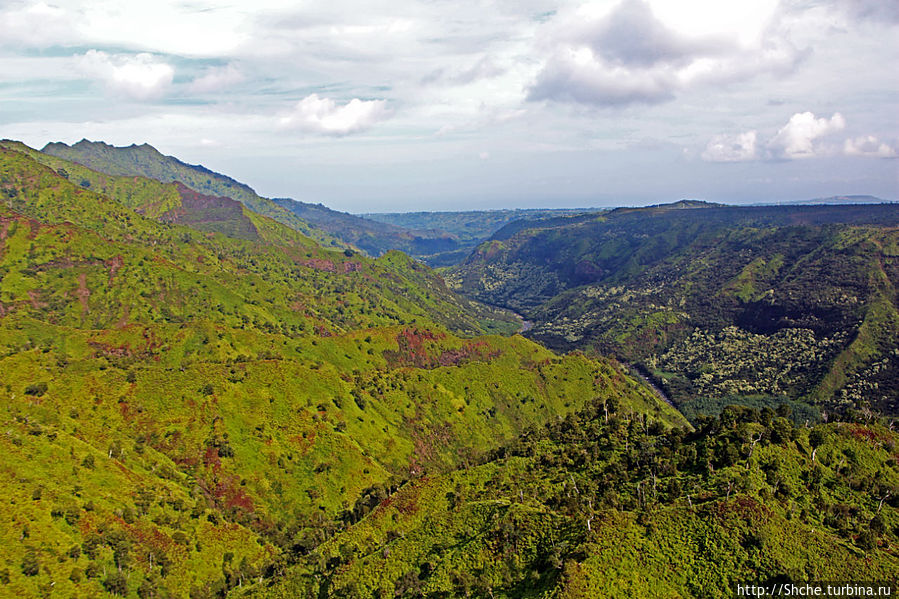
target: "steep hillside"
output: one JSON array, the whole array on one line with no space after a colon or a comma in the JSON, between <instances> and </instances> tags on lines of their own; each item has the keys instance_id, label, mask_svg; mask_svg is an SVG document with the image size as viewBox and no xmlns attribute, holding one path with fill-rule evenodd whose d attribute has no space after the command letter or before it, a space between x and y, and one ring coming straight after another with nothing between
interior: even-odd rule
<instances>
[{"instance_id":1,"label":"steep hillside","mask_svg":"<svg viewBox=\"0 0 899 599\"><path fill-rule=\"evenodd\" d=\"M92 142L85 139L71 146L60 142L47 144L40 152L80 164L98 172L121 177L139 176L167 183L178 182L195 191L208 196L232 198L258 214L269 217L298 231L326 245L343 246L338 240L281 207L269 199L258 196L252 188L229 177L210 170L200 165L189 165L171 156L164 155L148 144L117 147L101 142Z\"/></svg>"},{"instance_id":2,"label":"steep hillside","mask_svg":"<svg viewBox=\"0 0 899 599\"><path fill-rule=\"evenodd\" d=\"M149 144L116 147L100 142L81 141L71 146L61 143L50 143L41 152L50 157L61 158L85 166L94 171L115 177L129 177L137 175L166 183L179 182L188 188L206 196L230 198L240 202L252 210L281 222L327 245L336 246L350 245L378 258L389 250L400 250L414 256L422 256L459 249L459 244L451 234L432 230L411 230L370 220L330 209L320 204L312 204L284 198L271 200L259 196L248 186L198 165L188 165L173 157L163 155ZM39 161L49 162L39 157L34 157Z\"/></svg>"},{"instance_id":3,"label":"steep hillside","mask_svg":"<svg viewBox=\"0 0 899 599\"><path fill-rule=\"evenodd\" d=\"M281 579L251 587L237 596L276 598L301 597L406 597L551 598L734 597L734 585L818 581L895 581L899 572L899 509L896 434L877 422L848 422L796 429L782 413L729 408L716 420L707 420L693 433L656 426L612 403L599 401L543 429L527 433L477 467L416 481L390 495L375 486L345 516L353 525L305 557Z\"/></svg>"},{"instance_id":4,"label":"steep hillside","mask_svg":"<svg viewBox=\"0 0 899 599\"><path fill-rule=\"evenodd\" d=\"M452 286L482 301L514 309L536 324L528 335L557 348L591 348L640 365L678 402L697 401L713 410L741 397L799 398L831 405L865 401L894 412L899 410L899 319L896 290L899 279L899 206L706 207L675 205L640 209L620 209L606 215L560 218L534 223L514 223L500 231L447 276Z\"/></svg>"},{"instance_id":5,"label":"steep hillside","mask_svg":"<svg viewBox=\"0 0 899 599\"><path fill-rule=\"evenodd\" d=\"M628 409L671 425L686 425L682 417L611 363L576 354L560 357L521 337L472 336L509 327L510 318L456 296L427 268L394 251L374 261L349 251L330 251L284 225L244 209L257 237L205 229L205 224L165 217L200 206L240 223L232 204L138 177L102 175L70 163L40 164L30 151L9 144L0 150L0 416L5 424L0 462L6 516L0 525L0 592L14 596L216 596L260 576L271 576L342 526L339 516L373 485L392 487L407 479L445 472L469 463L524 431L576 410L593 398L615 399Z\"/></svg>"}]
</instances>

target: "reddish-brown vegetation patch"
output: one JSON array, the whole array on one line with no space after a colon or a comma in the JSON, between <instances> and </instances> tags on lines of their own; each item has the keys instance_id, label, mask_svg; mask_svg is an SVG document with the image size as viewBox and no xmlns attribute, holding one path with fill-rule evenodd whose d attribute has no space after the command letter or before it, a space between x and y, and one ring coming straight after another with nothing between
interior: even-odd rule
<instances>
[{"instance_id":1,"label":"reddish-brown vegetation patch","mask_svg":"<svg viewBox=\"0 0 899 599\"><path fill-rule=\"evenodd\" d=\"M738 496L731 501L719 503L717 507L719 517L725 517L735 515L747 521L756 522L762 522L768 519L772 513L770 509L754 499L747 496Z\"/></svg>"},{"instance_id":2,"label":"reddish-brown vegetation patch","mask_svg":"<svg viewBox=\"0 0 899 599\"><path fill-rule=\"evenodd\" d=\"M848 424L841 427L843 431L858 440L863 440L876 445L889 441L890 439L889 435L883 433L868 427L858 424Z\"/></svg>"},{"instance_id":3,"label":"reddish-brown vegetation patch","mask_svg":"<svg viewBox=\"0 0 899 599\"><path fill-rule=\"evenodd\" d=\"M86 273L80 273L78 279L78 289L76 293L82 306L82 313L85 314L89 312L89 306L88 301L90 294L90 292L87 286L86 277Z\"/></svg>"},{"instance_id":4,"label":"reddish-brown vegetation patch","mask_svg":"<svg viewBox=\"0 0 899 599\"><path fill-rule=\"evenodd\" d=\"M216 502L226 508L236 508L244 511L250 513L254 512L254 504L251 498L240 485L239 477L235 476L227 476L218 482L213 492Z\"/></svg>"},{"instance_id":5,"label":"reddish-brown vegetation patch","mask_svg":"<svg viewBox=\"0 0 899 599\"><path fill-rule=\"evenodd\" d=\"M109 276L108 283L111 284L117 273L124 263L124 258L120 255L118 255L105 262L109 272Z\"/></svg>"},{"instance_id":6,"label":"reddish-brown vegetation patch","mask_svg":"<svg viewBox=\"0 0 899 599\"><path fill-rule=\"evenodd\" d=\"M476 360L487 361L497 357L502 353L498 350L491 351L487 342L483 340L469 342L457 349L449 349L443 350L436 346L435 342L444 338L445 334L417 329L405 329L396 336L398 350L384 350L383 355L391 367L411 367L429 369L440 367L457 366L469 363Z\"/></svg>"},{"instance_id":7,"label":"reddish-brown vegetation patch","mask_svg":"<svg viewBox=\"0 0 899 599\"><path fill-rule=\"evenodd\" d=\"M28 290L27 294L29 298L30 304L33 309L37 310L45 308L49 305L45 302L40 301L40 291L36 290Z\"/></svg>"},{"instance_id":8,"label":"reddish-brown vegetation patch","mask_svg":"<svg viewBox=\"0 0 899 599\"><path fill-rule=\"evenodd\" d=\"M300 435L296 435L289 437L289 441L297 445L301 456L305 456L314 445L316 437L316 433L314 430L306 433L306 436Z\"/></svg>"},{"instance_id":9,"label":"reddish-brown vegetation patch","mask_svg":"<svg viewBox=\"0 0 899 599\"><path fill-rule=\"evenodd\" d=\"M100 342L88 341L88 345L92 347L95 351L95 357L107 357L118 358L133 357L136 353L126 344L116 346Z\"/></svg>"},{"instance_id":10,"label":"reddish-brown vegetation patch","mask_svg":"<svg viewBox=\"0 0 899 599\"><path fill-rule=\"evenodd\" d=\"M307 259L300 262L303 266L311 268L315 270L333 273L337 271L333 261L326 259L312 258L314 259Z\"/></svg>"}]
</instances>

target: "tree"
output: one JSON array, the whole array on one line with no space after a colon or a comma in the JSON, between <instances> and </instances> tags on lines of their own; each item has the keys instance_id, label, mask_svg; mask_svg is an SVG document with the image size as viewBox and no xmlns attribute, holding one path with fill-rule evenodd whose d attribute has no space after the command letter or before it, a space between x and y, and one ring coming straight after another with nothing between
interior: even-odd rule
<instances>
[{"instance_id":1,"label":"tree","mask_svg":"<svg viewBox=\"0 0 899 599\"><path fill-rule=\"evenodd\" d=\"M827 437L827 431L823 427L819 426L812 429L809 434L809 443L813 449L811 458L813 462L815 462L817 449L824 443Z\"/></svg>"},{"instance_id":2,"label":"tree","mask_svg":"<svg viewBox=\"0 0 899 599\"><path fill-rule=\"evenodd\" d=\"M115 595L124 596L128 594L128 582L126 576L117 570L113 570L104 580L102 584L107 591Z\"/></svg>"}]
</instances>

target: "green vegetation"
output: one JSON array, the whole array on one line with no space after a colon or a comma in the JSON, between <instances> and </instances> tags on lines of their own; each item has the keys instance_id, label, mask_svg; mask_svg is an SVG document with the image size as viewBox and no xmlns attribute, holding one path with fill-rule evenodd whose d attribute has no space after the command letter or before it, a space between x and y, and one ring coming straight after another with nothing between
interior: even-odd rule
<instances>
[{"instance_id":1,"label":"green vegetation","mask_svg":"<svg viewBox=\"0 0 899 599\"><path fill-rule=\"evenodd\" d=\"M621 209L605 214L513 223L480 246L467 261L444 274L452 287L487 303L512 308L536 324L527 335L558 349L581 348L641 365L678 404L700 396L711 399L755 395L782 395L831 408L867 402L893 413L899 409L899 312L896 293L899 282L899 205L848 206L726 207L681 203L642 209Z\"/></svg>"},{"instance_id":2,"label":"green vegetation","mask_svg":"<svg viewBox=\"0 0 899 599\"><path fill-rule=\"evenodd\" d=\"M616 398L629 409L680 427L687 422L611 362L575 353L561 357L522 337L483 336L487 331L512 331L519 325L512 316L455 296L430 269L395 251L374 260L349 251L332 250L270 218L242 209L257 233L252 238L166 217L197 202L214 211L229 203L185 192L179 185L105 174L7 142L0 150L0 412L5 519L0 526L0 594L22 596L214 597L255 580L278 576L296 559L344 526L344 513L376 485L389 488L479 462L485 453L533 428L578 409L594 398Z\"/></svg>"},{"instance_id":3,"label":"green vegetation","mask_svg":"<svg viewBox=\"0 0 899 599\"><path fill-rule=\"evenodd\" d=\"M231 178L197 165L189 165L173 157L163 155L148 144L136 145L120 148L105 143L83 140L71 146L61 143L49 143L41 150L42 154L63 159L71 163L76 163L98 172L121 177L140 177L165 183L179 182L188 188L207 196L232 198L256 213L268 217L308 236L327 246L342 246L338 240L279 206L269 199L260 197L250 187ZM91 177L80 179L88 187L92 184Z\"/></svg>"},{"instance_id":4,"label":"green vegetation","mask_svg":"<svg viewBox=\"0 0 899 599\"><path fill-rule=\"evenodd\" d=\"M359 512L368 515L303 558L284 579L252 587L238 596L263 597L491 597L495 598L732 597L732 584L749 581L760 583L818 580L895 580L899 567L895 550L899 520L899 474L895 457L896 434L874 421L852 421L809 428L793 426L786 410L728 408L716 419L703 419L695 432L667 428L606 401L598 401L538 431L530 431L476 467L413 482L382 500L374 511L359 503L347 519L354 522Z\"/></svg>"},{"instance_id":5,"label":"green vegetation","mask_svg":"<svg viewBox=\"0 0 899 599\"><path fill-rule=\"evenodd\" d=\"M514 314L457 296L431 268L395 250L372 259L281 213L234 181L139 146L124 149L85 142L43 154L16 142L1 142L0 151L0 484L4 489L0 527L0 596L170 598L259 597L538 597L729 596L729 585L741 580L894 580L899 572L899 478L895 432L870 409L894 392L897 329L895 286L899 241L893 228L799 222L809 214L792 208L790 227L766 221L733 229L703 224L701 204L648 210L660 219L651 238L642 211L558 217L545 222L507 224L451 280L480 285L478 294L538 317L536 334L572 351L561 356L515 333L522 324ZM693 424L613 359L595 356L607 347L674 395ZM821 411L795 398L836 397ZM670 212L695 214L676 226L664 220ZM605 231L619 219L637 223Z\"/></svg>"}]
</instances>

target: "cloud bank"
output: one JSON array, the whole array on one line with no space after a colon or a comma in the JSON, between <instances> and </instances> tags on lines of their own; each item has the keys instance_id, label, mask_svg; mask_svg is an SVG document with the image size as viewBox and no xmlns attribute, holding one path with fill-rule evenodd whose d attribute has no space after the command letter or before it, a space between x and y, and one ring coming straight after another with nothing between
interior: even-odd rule
<instances>
[{"instance_id":1,"label":"cloud bank","mask_svg":"<svg viewBox=\"0 0 899 599\"><path fill-rule=\"evenodd\" d=\"M633 104L655 104L672 100L681 93L709 84L725 84L765 74L782 74L791 72L807 53L798 49L785 37L768 32L746 48L732 38L721 35L688 35L670 28L657 17L647 0L624 0L605 15L585 18L577 13L556 27L549 37L550 54L528 90L528 100L551 100L601 106L619 106Z\"/></svg>"},{"instance_id":2,"label":"cloud bank","mask_svg":"<svg viewBox=\"0 0 899 599\"><path fill-rule=\"evenodd\" d=\"M758 194L806 197L859 193L899 198L896 163L899 134L895 69L899 55L899 4L882 0L512 0L437 2L429 0L331 0L327 3L256 0L250 5L219 0L125 3L106 0L10 0L0 5L0 83L4 84L0 134L39 145L61 139L70 143L86 137L124 144L149 142L169 153L231 173L274 195L296 195L371 210L367 195L381 193L395 207L442 193L451 209L463 198L510 205L530 196L540 205L577 197L579 205L601 205L603 201L659 202L675 197L751 200ZM738 163L744 176L736 186L729 168L709 168L709 163ZM334 174L348 169L358 178L351 186Z\"/></svg>"},{"instance_id":3,"label":"cloud bank","mask_svg":"<svg viewBox=\"0 0 899 599\"><path fill-rule=\"evenodd\" d=\"M831 156L841 154L848 156L880 158L893 158L899 155L894 147L872 135L864 135L846 139L841 144L833 139L836 134L847 128L847 122L841 113L835 113L829 118L817 118L811 111L794 114L762 148L757 143L758 134L755 130L734 135L724 134L713 136L701 154L703 160L711 162L744 162L760 160L798 160Z\"/></svg>"}]
</instances>

